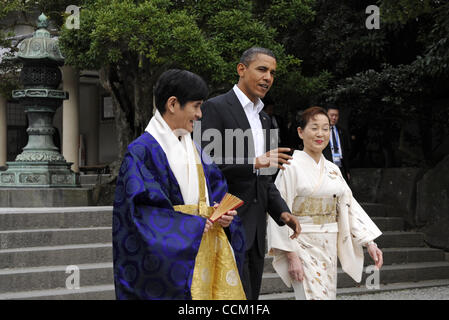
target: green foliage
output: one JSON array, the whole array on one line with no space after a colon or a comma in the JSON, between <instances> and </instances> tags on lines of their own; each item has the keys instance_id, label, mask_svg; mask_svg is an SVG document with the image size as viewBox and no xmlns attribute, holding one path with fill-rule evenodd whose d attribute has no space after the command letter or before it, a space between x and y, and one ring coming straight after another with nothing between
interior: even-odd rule
<instances>
[{"instance_id":1,"label":"green foliage","mask_svg":"<svg viewBox=\"0 0 449 320\"><path fill-rule=\"evenodd\" d=\"M204 38L194 19L183 10L169 12L167 8L170 1L145 1L137 4L133 1L116 1L95 1L92 5L88 5L81 11L80 20L80 30L73 30L63 29L60 40L61 47L66 57L67 63L81 68L98 69L106 65L116 64L127 58L129 54L134 54L148 60L149 64L155 66L168 65L176 65L189 69L201 70L209 68L218 63L220 59L216 51Z\"/></svg>"},{"instance_id":2,"label":"green foliage","mask_svg":"<svg viewBox=\"0 0 449 320\"><path fill-rule=\"evenodd\" d=\"M427 14L432 12L435 5L436 5L441 1L431 0L382 0L380 8L382 19L385 23L396 23L405 24L412 20L417 19L423 15Z\"/></svg>"},{"instance_id":3,"label":"green foliage","mask_svg":"<svg viewBox=\"0 0 449 320\"><path fill-rule=\"evenodd\" d=\"M280 111L292 111L328 101L337 102L342 108L349 107L362 125L371 118L421 119L434 98L446 98L449 60L449 2L433 0L358 0L338 1L316 0L110 0L43 0L39 1L13 0L0 0L0 20L13 11L29 11L34 5L49 14L57 27L61 26L60 43L67 63L79 69L99 69L103 85L113 96L122 111L121 118L128 126L122 135L131 137L139 134L148 120L152 97L152 89L159 74L170 67L185 68L202 75L208 83L213 95L228 90L237 80L236 66L243 51L253 45L271 48L277 57L277 75L270 93ZM4 61L0 65L0 91L7 92L17 85L17 75L12 64ZM64 27L65 7L69 4L81 5L80 30L69 30ZM381 26L380 30L369 30L365 27L366 7L373 4L380 6ZM0 46L8 46L5 33L0 33Z\"/></svg>"},{"instance_id":4,"label":"green foliage","mask_svg":"<svg viewBox=\"0 0 449 320\"><path fill-rule=\"evenodd\" d=\"M223 90L236 82L236 66L242 51L254 45L271 48L278 55L279 75L281 80L286 71L299 66L300 60L286 54L282 44L276 42L277 29L269 27L250 11L252 1L238 1L236 6L227 1L115 1L87 1L81 12L81 30L71 30L63 29L60 42L68 63L81 68L97 69L105 65L117 63L130 53L144 57L153 68L176 66L188 69L201 74L209 81L213 91Z\"/></svg>"},{"instance_id":5,"label":"green foliage","mask_svg":"<svg viewBox=\"0 0 449 320\"><path fill-rule=\"evenodd\" d=\"M276 100L285 107L297 104L298 97L305 95L313 95L326 86L330 75L322 73L309 79L304 77L301 72L301 61L298 56L287 52L280 36L278 28L287 28L289 23L299 14L306 21L312 14L309 4L313 1L276 1L268 2L268 9L260 11L260 5L252 1L215 1L209 0L195 1L143 0L139 1L123 0L86 0L82 7L80 18L80 30L62 28L60 44L67 63L81 69L98 69L106 71L106 86L114 95L129 125L133 136L139 135L149 119L144 113L151 109L152 90L158 75L166 69L174 67L187 69L202 75L210 86L212 95L228 90L238 81L236 67L243 51L253 46L269 47L276 55L278 68L274 91ZM278 11L281 7L286 9L282 16ZM136 86L139 86L140 94L136 94ZM287 24L281 24L286 19ZM147 99L138 98L143 96Z\"/></svg>"},{"instance_id":6,"label":"green foliage","mask_svg":"<svg viewBox=\"0 0 449 320\"><path fill-rule=\"evenodd\" d=\"M270 5L264 13L264 17L268 24L277 28L281 32L287 30L293 24L300 23L305 24L312 21L315 13L312 9L313 4L314 6L314 1L310 0L273 0Z\"/></svg>"}]
</instances>

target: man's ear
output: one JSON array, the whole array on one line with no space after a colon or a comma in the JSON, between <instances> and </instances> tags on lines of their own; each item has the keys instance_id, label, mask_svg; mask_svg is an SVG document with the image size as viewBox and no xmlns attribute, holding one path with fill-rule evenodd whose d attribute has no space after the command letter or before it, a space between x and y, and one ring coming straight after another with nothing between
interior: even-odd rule
<instances>
[{"instance_id":1,"label":"man's ear","mask_svg":"<svg viewBox=\"0 0 449 320\"><path fill-rule=\"evenodd\" d=\"M174 114L175 112L175 106L178 101L176 97L174 96L172 96L168 98L166 104L166 109L169 113Z\"/></svg>"},{"instance_id":2,"label":"man's ear","mask_svg":"<svg viewBox=\"0 0 449 320\"><path fill-rule=\"evenodd\" d=\"M239 63L237 66L237 72L240 77L243 77L244 75L244 71L245 71L247 67L243 63Z\"/></svg>"}]
</instances>

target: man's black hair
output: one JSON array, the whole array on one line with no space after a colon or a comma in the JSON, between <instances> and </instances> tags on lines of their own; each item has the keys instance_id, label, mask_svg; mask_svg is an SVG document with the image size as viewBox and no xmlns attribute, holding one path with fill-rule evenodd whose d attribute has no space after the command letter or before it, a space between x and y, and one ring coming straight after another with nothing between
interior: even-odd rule
<instances>
[{"instance_id":1,"label":"man's black hair","mask_svg":"<svg viewBox=\"0 0 449 320\"><path fill-rule=\"evenodd\" d=\"M248 65L255 59L258 54L264 54L273 57L275 60L276 58L274 54L271 50L265 48L257 47L252 47L248 49L241 55L240 62L246 66L250 66Z\"/></svg>"},{"instance_id":2,"label":"man's black hair","mask_svg":"<svg viewBox=\"0 0 449 320\"><path fill-rule=\"evenodd\" d=\"M171 69L164 72L158 79L154 90L155 102L157 110L163 115L166 110L165 106L169 97L173 96L177 97L182 109L186 103L190 101L205 100L209 94L207 85L203 79L198 75L187 70Z\"/></svg>"},{"instance_id":3,"label":"man's black hair","mask_svg":"<svg viewBox=\"0 0 449 320\"><path fill-rule=\"evenodd\" d=\"M326 111L330 110L329 109L339 110L341 109L337 106L333 104L327 104L325 107Z\"/></svg>"}]
</instances>

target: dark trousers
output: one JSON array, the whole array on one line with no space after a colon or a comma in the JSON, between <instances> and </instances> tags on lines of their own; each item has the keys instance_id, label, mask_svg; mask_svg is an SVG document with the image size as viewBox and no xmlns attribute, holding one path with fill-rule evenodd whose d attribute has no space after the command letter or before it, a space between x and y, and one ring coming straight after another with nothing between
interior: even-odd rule
<instances>
[{"instance_id":1,"label":"dark trousers","mask_svg":"<svg viewBox=\"0 0 449 320\"><path fill-rule=\"evenodd\" d=\"M263 272L264 262L264 257L260 256L258 248L258 242L259 241L255 240L251 248L246 251L242 283L246 296L248 300L257 300L259 296L261 285Z\"/></svg>"}]
</instances>

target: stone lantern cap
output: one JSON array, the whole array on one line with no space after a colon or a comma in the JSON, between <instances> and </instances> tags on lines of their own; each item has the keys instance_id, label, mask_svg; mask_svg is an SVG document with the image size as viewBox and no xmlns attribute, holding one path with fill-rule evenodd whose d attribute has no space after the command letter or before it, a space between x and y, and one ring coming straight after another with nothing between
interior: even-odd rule
<instances>
[{"instance_id":1,"label":"stone lantern cap","mask_svg":"<svg viewBox=\"0 0 449 320\"><path fill-rule=\"evenodd\" d=\"M49 24L48 18L43 13L39 16L37 24L38 28L34 33L33 37L25 39L18 45L19 51L17 55L17 59L24 61L31 61L35 60L52 62L60 66L64 65L64 58L60 51L57 39L51 38L50 33L47 29Z\"/></svg>"}]
</instances>

